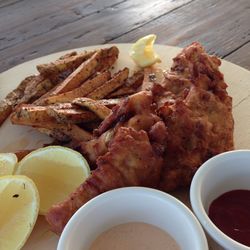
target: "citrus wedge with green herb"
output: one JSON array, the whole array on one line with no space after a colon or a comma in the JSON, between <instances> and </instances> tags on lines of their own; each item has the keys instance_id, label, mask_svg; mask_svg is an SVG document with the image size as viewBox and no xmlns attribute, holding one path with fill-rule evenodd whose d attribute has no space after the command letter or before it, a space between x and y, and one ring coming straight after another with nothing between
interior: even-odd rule
<instances>
[{"instance_id":1,"label":"citrus wedge with green herb","mask_svg":"<svg viewBox=\"0 0 250 250\"><path fill-rule=\"evenodd\" d=\"M8 175L6 176L0 177L0 226L0 249L9 250L17 250L22 248L29 236L35 224L38 215L39 207L39 196L38 191L33 181L26 176L12 175Z\"/></svg>"},{"instance_id":2,"label":"citrus wedge with green herb","mask_svg":"<svg viewBox=\"0 0 250 250\"><path fill-rule=\"evenodd\" d=\"M47 213L48 209L53 205L66 199L71 192L72 192L89 176L90 172L89 165L83 156L78 152L68 148L60 146L49 146L34 151L26 156L18 163L16 173L17 174L25 175L32 179L36 185L38 189L40 197L40 209L39 213L43 215Z\"/></svg>"}]
</instances>

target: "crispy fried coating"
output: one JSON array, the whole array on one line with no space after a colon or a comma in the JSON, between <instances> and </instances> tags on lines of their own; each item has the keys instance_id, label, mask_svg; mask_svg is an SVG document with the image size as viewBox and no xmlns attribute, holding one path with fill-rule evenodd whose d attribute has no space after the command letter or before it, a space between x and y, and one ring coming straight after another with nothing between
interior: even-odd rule
<instances>
[{"instance_id":1,"label":"crispy fried coating","mask_svg":"<svg viewBox=\"0 0 250 250\"><path fill-rule=\"evenodd\" d=\"M158 144L159 151L165 151L164 162L164 168L161 177L160 188L166 191L173 190L181 186L185 186L189 185L195 172L204 161L217 154L234 148L233 139L233 130L234 124L232 114L232 99L228 94L226 90L227 86L224 80L223 74L219 71L220 61L217 57L209 56L201 45L197 43L193 43L173 59L174 63L170 71L164 72L159 69L145 69L145 81L142 86L144 89L151 90L152 94L148 91L143 91L129 97L119 105L113 108L112 114L104 120L96 131L96 135L102 135L93 142L87 142L88 146L83 151L90 157L92 162L100 155L107 150L106 146L108 141L105 132L121 126L132 127L137 130L143 129L149 134L150 138L156 138L159 140L161 136L155 124L158 122L165 125L163 132L165 140ZM151 126L155 126L154 130Z\"/></svg>"},{"instance_id":2,"label":"crispy fried coating","mask_svg":"<svg viewBox=\"0 0 250 250\"><path fill-rule=\"evenodd\" d=\"M165 92L159 91L155 96L158 106L158 114L163 120L167 128L166 152L164 159L164 167L161 179L160 188L166 191L169 191L181 186L185 186L189 185L195 172L204 161L217 154L234 148L233 137L233 130L234 124L232 114L232 98L228 95L226 90L227 86L224 81L223 74L219 71L220 61L217 57L209 56L204 50L201 45L197 43L193 43L182 51L175 59L170 72L166 73L164 86Z\"/></svg>"},{"instance_id":3,"label":"crispy fried coating","mask_svg":"<svg viewBox=\"0 0 250 250\"><path fill-rule=\"evenodd\" d=\"M154 124L161 120L156 114L152 105L153 99L151 92L143 91L130 96L122 101L116 106L113 109L111 114L103 121L99 127L94 133L98 136L90 141L81 143L81 152L86 156L90 163L92 167L95 167L95 162L98 156L100 156L107 152L107 148L109 143L112 139L118 128L122 126L125 127L130 127L138 131L142 130L149 131ZM164 138L164 135L161 136Z\"/></svg>"},{"instance_id":4,"label":"crispy fried coating","mask_svg":"<svg viewBox=\"0 0 250 250\"><path fill-rule=\"evenodd\" d=\"M59 204L52 207L47 214L46 218L50 225L52 230L57 233L61 233L64 227L72 215L85 203L99 194L107 191L121 187L134 186L141 186L154 187L158 186L162 164L162 158L154 152L146 132L144 131L137 131L131 128L120 127L118 130L114 138L110 144L106 154L98 158L97 163L97 169L92 172L92 174L82 185L78 187L76 191L70 195L68 199Z\"/></svg>"},{"instance_id":5,"label":"crispy fried coating","mask_svg":"<svg viewBox=\"0 0 250 250\"><path fill-rule=\"evenodd\" d=\"M154 116L155 112L153 106L152 107L153 100L152 93L149 91L142 91L138 93L137 93L126 98L119 104L112 109L112 113L100 124L99 129L95 131L96 135L100 135L102 134L109 129L115 126L118 124L125 126L126 126L125 122L126 122L131 118L137 115L141 117L141 118L146 115L147 117L150 116ZM148 127L146 123L140 119L135 119L138 121L130 121L131 125L127 126L133 127L137 125L138 129L136 130L144 129L145 131L145 127ZM133 122L134 126L132 124Z\"/></svg>"}]
</instances>

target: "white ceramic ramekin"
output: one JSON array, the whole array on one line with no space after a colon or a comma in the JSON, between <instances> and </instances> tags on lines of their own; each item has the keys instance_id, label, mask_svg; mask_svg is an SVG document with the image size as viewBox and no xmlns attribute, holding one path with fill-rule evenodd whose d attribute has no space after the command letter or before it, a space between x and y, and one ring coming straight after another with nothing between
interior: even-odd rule
<instances>
[{"instance_id":1,"label":"white ceramic ramekin","mask_svg":"<svg viewBox=\"0 0 250 250\"><path fill-rule=\"evenodd\" d=\"M190 194L191 204L194 212L205 229L212 238L220 245L226 249L235 250L250 250L250 248L232 239L219 230L208 217L208 210L212 201L224 193L236 189L245 189L250 190L250 150L235 150L218 155L212 158L203 164L196 173L191 183Z\"/></svg>"},{"instance_id":2,"label":"white ceramic ramekin","mask_svg":"<svg viewBox=\"0 0 250 250\"><path fill-rule=\"evenodd\" d=\"M93 199L80 208L74 215L66 226L60 238L57 250L87 250L94 239L104 231L116 225L129 222L145 222L156 226L168 232L176 241L180 245L182 250L208 250L207 241L203 230L198 221L189 209L181 202L172 196L157 190L140 187L130 187L113 190L105 193Z\"/></svg>"}]
</instances>

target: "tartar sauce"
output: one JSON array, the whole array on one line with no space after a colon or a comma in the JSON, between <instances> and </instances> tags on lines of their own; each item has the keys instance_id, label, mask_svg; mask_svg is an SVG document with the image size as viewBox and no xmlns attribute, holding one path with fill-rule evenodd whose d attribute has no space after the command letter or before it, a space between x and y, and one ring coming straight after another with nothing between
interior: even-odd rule
<instances>
[{"instance_id":1,"label":"tartar sauce","mask_svg":"<svg viewBox=\"0 0 250 250\"><path fill-rule=\"evenodd\" d=\"M96 240L91 244L90 250L152 250L180 250L180 248L176 241L165 231L155 226L149 224L138 222L130 222L132 223L121 224L110 229L106 231L96 238Z\"/></svg>"}]
</instances>

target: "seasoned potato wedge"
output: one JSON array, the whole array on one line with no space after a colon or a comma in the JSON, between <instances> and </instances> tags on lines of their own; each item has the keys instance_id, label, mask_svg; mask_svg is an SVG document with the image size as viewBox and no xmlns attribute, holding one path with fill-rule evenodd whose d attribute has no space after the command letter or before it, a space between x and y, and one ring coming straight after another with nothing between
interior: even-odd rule
<instances>
[{"instance_id":1,"label":"seasoned potato wedge","mask_svg":"<svg viewBox=\"0 0 250 250\"><path fill-rule=\"evenodd\" d=\"M33 126L35 124L52 121L56 120L48 114L47 111L47 107L42 106L38 106L26 104L25 104L18 106L15 112L11 115L11 122L14 124L25 125L29 125Z\"/></svg>"},{"instance_id":2,"label":"seasoned potato wedge","mask_svg":"<svg viewBox=\"0 0 250 250\"><path fill-rule=\"evenodd\" d=\"M57 95L49 97L45 100L43 101L47 104L58 103L66 102L70 102L76 98L80 97L84 97L90 93L110 79L111 75L109 71L105 71L105 72L97 74L96 76L89 80L88 80L81 85L80 87L76 88L71 91Z\"/></svg>"},{"instance_id":3,"label":"seasoned potato wedge","mask_svg":"<svg viewBox=\"0 0 250 250\"><path fill-rule=\"evenodd\" d=\"M78 54L76 52L72 52L65 55L61 57L57 60L53 62L50 63L37 65L37 69L40 73L42 75L49 77L52 75L56 75L62 72L70 70L72 71L78 67L81 64L92 56L96 51L85 51Z\"/></svg>"},{"instance_id":4,"label":"seasoned potato wedge","mask_svg":"<svg viewBox=\"0 0 250 250\"><path fill-rule=\"evenodd\" d=\"M5 121L12 112L13 109L11 104L12 103L8 102L9 101L5 99L5 100L0 101L0 125Z\"/></svg>"},{"instance_id":5,"label":"seasoned potato wedge","mask_svg":"<svg viewBox=\"0 0 250 250\"><path fill-rule=\"evenodd\" d=\"M102 49L101 50L101 57L99 61L98 65L96 69L96 72L100 72L108 70L116 61L118 59L119 51L117 47L115 46L113 46L108 48Z\"/></svg>"},{"instance_id":6,"label":"seasoned potato wedge","mask_svg":"<svg viewBox=\"0 0 250 250\"><path fill-rule=\"evenodd\" d=\"M125 96L132 94L136 92L136 90L131 87L123 86L125 87L120 88L108 95L108 98L114 98L118 97Z\"/></svg>"},{"instance_id":7,"label":"seasoned potato wedge","mask_svg":"<svg viewBox=\"0 0 250 250\"><path fill-rule=\"evenodd\" d=\"M123 96L132 94L136 92L138 87L139 87L142 85L144 77L144 73L141 69L140 71L135 72L132 76L127 79L123 86L114 91L110 94L109 94L108 98L120 97Z\"/></svg>"},{"instance_id":8,"label":"seasoned potato wedge","mask_svg":"<svg viewBox=\"0 0 250 250\"><path fill-rule=\"evenodd\" d=\"M95 100L96 102L109 108L111 108L120 103L124 98L114 98L110 99L105 99Z\"/></svg>"},{"instance_id":9,"label":"seasoned potato wedge","mask_svg":"<svg viewBox=\"0 0 250 250\"><path fill-rule=\"evenodd\" d=\"M37 124L34 126L33 127L45 129L46 129L48 133L50 131L55 133L58 132L62 134L60 135L65 135L67 136L69 140L83 141L87 141L93 139L93 138L92 134L85 130L74 124L60 124L56 122L46 122L48 123L43 123Z\"/></svg>"},{"instance_id":10,"label":"seasoned potato wedge","mask_svg":"<svg viewBox=\"0 0 250 250\"><path fill-rule=\"evenodd\" d=\"M51 96L56 95L70 91L78 87L86 80L92 75L100 71L104 71L106 70L116 61L119 51L116 47L110 47L112 48L101 49L96 51L89 59L85 61L74 71L62 82L57 85L50 91L37 101L36 104L44 104L45 99Z\"/></svg>"},{"instance_id":11,"label":"seasoned potato wedge","mask_svg":"<svg viewBox=\"0 0 250 250\"><path fill-rule=\"evenodd\" d=\"M74 100L73 103L86 108L90 110L96 114L99 118L103 120L111 113L111 109L107 108L106 106L99 103L94 100L87 98L78 98Z\"/></svg>"},{"instance_id":12,"label":"seasoned potato wedge","mask_svg":"<svg viewBox=\"0 0 250 250\"><path fill-rule=\"evenodd\" d=\"M123 98L109 98L112 97L118 97L134 93L136 86L141 84L141 76L138 72L128 79L129 71L127 67L115 73L111 78L110 68L116 61L120 52L116 46L106 48L98 49L91 51L86 51L79 53L73 51L60 57L56 61L44 64L36 65L40 75L35 75L25 78L15 90L8 94L4 100L0 101L0 125L12 112L11 121L14 124L31 126L59 141L70 143L85 141L92 139L92 131L98 127L101 121L111 113L111 109L120 102ZM17 152L20 159L26 155L29 151ZM110 99L102 99L106 97Z\"/></svg>"},{"instance_id":13,"label":"seasoned potato wedge","mask_svg":"<svg viewBox=\"0 0 250 250\"><path fill-rule=\"evenodd\" d=\"M62 105L39 106L33 105L22 105L17 108L16 112L11 115L11 122L14 124L24 125L28 125L33 126L39 123L49 122L53 121L57 121L59 123L82 123L87 122L94 121L98 119L96 115L92 112L78 108L69 103L65 103Z\"/></svg>"},{"instance_id":14,"label":"seasoned potato wedge","mask_svg":"<svg viewBox=\"0 0 250 250\"><path fill-rule=\"evenodd\" d=\"M45 93L50 89L53 87L50 81L39 75L34 75L27 77L20 83L18 87L9 93L4 100L0 101L0 125L6 120L11 113L15 107L17 105L23 103L29 103L38 98Z\"/></svg>"},{"instance_id":15,"label":"seasoned potato wedge","mask_svg":"<svg viewBox=\"0 0 250 250\"><path fill-rule=\"evenodd\" d=\"M98 64L98 61L100 56L100 52L95 52L89 59L85 61L74 71L61 83L54 88L50 93L50 95L54 95L67 92L68 91L70 91L75 88L78 87L87 79L94 73L94 71Z\"/></svg>"},{"instance_id":16,"label":"seasoned potato wedge","mask_svg":"<svg viewBox=\"0 0 250 250\"><path fill-rule=\"evenodd\" d=\"M48 112L49 116L54 117L58 123L73 123L75 124L80 123L84 123L92 121L96 121L98 118L95 114L95 113L77 108L71 109L61 109L49 106L47 109L47 114Z\"/></svg>"},{"instance_id":17,"label":"seasoned potato wedge","mask_svg":"<svg viewBox=\"0 0 250 250\"><path fill-rule=\"evenodd\" d=\"M124 84L125 80L128 78L129 70L128 68L124 68L124 69L119 71L108 81L99 87L89 94L86 96L89 98L99 100L97 99L101 99L107 96L112 92Z\"/></svg>"},{"instance_id":18,"label":"seasoned potato wedge","mask_svg":"<svg viewBox=\"0 0 250 250\"><path fill-rule=\"evenodd\" d=\"M36 129L42 133L46 134L51 137L60 142L64 142L63 143L71 141L71 137L65 134L57 129L53 129L43 128L35 127Z\"/></svg>"}]
</instances>

